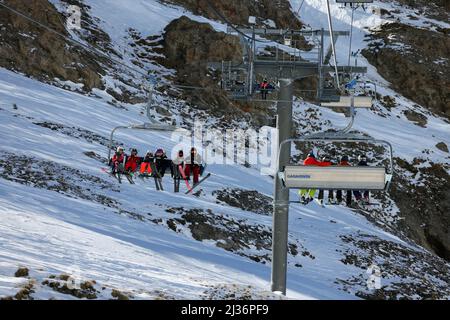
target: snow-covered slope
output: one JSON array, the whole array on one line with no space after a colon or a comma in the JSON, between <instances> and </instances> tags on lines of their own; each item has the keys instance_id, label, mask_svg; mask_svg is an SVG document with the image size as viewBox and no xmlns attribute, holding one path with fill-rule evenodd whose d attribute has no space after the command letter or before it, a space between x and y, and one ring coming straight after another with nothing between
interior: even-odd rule
<instances>
[{"instance_id":1,"label":"snow-covered slope","mask_svg":"<svg viewBox=\"0 0 450 320\"><path fill-rule=\"evenodd\" d=\"M157 192L152 181L137 180L135 185L125 183L118 185L116 180L102 172L109 134L114 126L145 121L140 105L123 105L120 109L110 104L111 96L95 88L91 97L53 87L1 68L0 74L0 250L0 297L13 296L28 285L30 297L39 299L85 297L90 294L103 299L117 296L118 291L129 297L140 299L222 298L239 297L280 299L270 292L270 236L272 219L269 213L257 213L236 208L218 200L216 192L225 188L256 190L263 195L272 196L273 180L269 177L260 175L259 169L235 165L208 165L207 170L213 174L202 186L202 192L197 196L172 193L171 177L164 177L165 192ZM383 274L382 285L394 292L392 297L420 298L432 293L439 298L449 298L448 264L424 250L389 233L365 217L370 214L336 206L323 208L313 203L305 207L291 205L289 229L288 299L353 299L374 294L365 284L369 277L365 270L372 264L378 264ZM413 104L407 99L397 96L401 107L390 112L378 106L379 110L358 112L357 129L378 138L383 138L392 142L397 156L411 160L424 149L433 150L429 158L435 162L447 162L446 154L434 147L436 142L443 141L450 145L450 124L421 110L429 116L429 127L421 128L408 121L400 112ZM146 35L158 34L173 19L185 13L182 8L164 6L157 1L100 1L88 1L92 14L101 20L100 24L111 36L114 46L119 49L127 28L132 27ZM116 139L127 147L137 147L141 152L161 147L170 150L176 143L169 134L143 131L128 131L117 134ZM319 115L320 121L331 121L333 126L342 126L346 120L342 115L297 101L295 107L296 118L304 119L306 109L313 108ZM395 95L373 69L369 77L379 82L381 94ZM15 277L14 273L21 266L30 270L28 278ZM65 274L70 275L78 284L73 291L67 287ZM392 205L387 215L395 219L396 207ZM305 8L312 10L316 2L307 0ZM215 28L223 30L223 25L214 23ZM411 135L419 138L405 142ZM56 5L63 8L59 1L52 0Z\"/></svg>"}]
</instances>

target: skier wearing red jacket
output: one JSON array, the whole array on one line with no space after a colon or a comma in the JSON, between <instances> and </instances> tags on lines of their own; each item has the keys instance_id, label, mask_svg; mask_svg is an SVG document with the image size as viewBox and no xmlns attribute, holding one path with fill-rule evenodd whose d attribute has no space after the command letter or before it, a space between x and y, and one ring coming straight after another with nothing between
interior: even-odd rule
<instances>
[{"instance_id":1,"label":"skier wearing red jacket","mask_svg":"<svg viewBox=\"0 0 450 320\"><path fill-rule=\"evenodd\" d=\"M314 196L316 192L316 189L302 189L300 190L299 191L299 195L303 204L306 204L313 200ZM316 158L313 151L311 151L303 162L303 165L308 166L318 166L321 164L320 163Z\"/></svg>"},{"instance_id":2,"label":"skier wearing red jacket","mask_svg":"<svg viewBox=\"0 0 450 320\"><path fill-rule=\"evenodd\" d=\"M142 161L141 157L138 157L138 153L137 149L132 149L131 151L131 155L126 157L125 166L125 171L129 173L133 173L137 170L138 166L141 162Z\"/></svg>"},{"instance_id":3,"label":"skier wearing red jacket","mask_svg":"<svg viewBox=\"0 0 450 320\"><path fill-rule=\"evenodd\" d=\"M125 157L124 151L123 147L119 146L120 147L117 147L116 151L112 158L110 160L109 165L111 168L111 173L114 174L118 172L120 173L123 172L123 164Z\"/></svg>"},{"instance_id":4,"label":"skier wearing red jacket","mask_svg":"<svg viewBox=\"0 0 450 320\"><path fill-rule=\"evenodd\" d=\"M268 90L269 84L267 80L265 78L262 83L259 84L262 99L265 100L267 99Z\"/></svg>"}]
</instances>

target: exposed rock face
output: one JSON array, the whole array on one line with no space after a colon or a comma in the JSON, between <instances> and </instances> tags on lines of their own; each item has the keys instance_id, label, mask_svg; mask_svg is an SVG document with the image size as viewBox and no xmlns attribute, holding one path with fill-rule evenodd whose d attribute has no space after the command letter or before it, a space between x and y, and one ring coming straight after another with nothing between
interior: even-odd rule
<instances>
[{"instance_id":1,"label":"exposed rock face","mask_svg":"<svg viewBox=\"0 0 450 320\"><path fill-rule=\"evenodd\" d=\"M51 82L56 78L84 84L83 90L88 91L95 87L99 88L103 86L100 76L102 69L96 61L93 55L80 48L68 45L63 38L26 20L18 15L2 9L0 13L1 24L0 29L0 66L25 73L42 81ZM62 34L67 35L63 22L64 18L58 12L55 7L46 0L29 1L25 0L7 0L6 4L20 11L25 13Z\"/></svg>"},{"instance_id":2,"label":"exposed rock face","mask_svg":"<svg viewBox=\"0 0 450 320\"><path fill-rule=\"evenodd\" d=\"M392 83L392 88L406 97L428 108L432 111L450 117L450 37L444 33L420 29L398 23L384 24L380 30L373 33L370 37L369 49L363 50L363 54L382 76Z\"/></svg>"},{"instance_id":3,"label":"exposed rock face","mask_svg":"<svg viewBox=\"0 0 450 320\"><path fill-rule=\"evenodd\" d=\"M440 150L444 152L449 153L449 150L447 145L443 142L440 142L436 144L436 147Z\"/></svg>"},{"instance_id":4,"label":"exposed rock face","mask_svg":"<svg viewBox=\"0 0 450 320\"><path fill-rule=\"evenodd\" d=\"M215 195L219 201L223 202L233 207L241 208L241 209L264 215L271 215L273 209L272 202L272 198L262 194L255 190L251 190L235 189L228 188L214 191L212 195Z\"/></svg>"},{"instance_id":5,"label":"exposed rock face","mask_svg":"<svg viewBox=\"0 0 450 320\"><path fill-rule=\"evenodd\" d=\"M450 18L450 2L447 0L395 0L403 5L413 8L418 9L417 13L422 14L430 18L441 20L447 22ZM391 2L391 0L382 0L385 2Z\"/></svg>"},{"instance_id":6,"label":"exposed rock face","mask_svg":"<svg viewBox=\"0 0 450 320\"><path fill-rule=\"evenodd\" d=\"M404 231L407 235L421 245L433 251L438 255L450 262L450 191L450 176L442 165L434 164L429 167L414 167L421 162L411 164L403 160L396 158L396 163L402 169L396 170L396 176L390 191L390 195L400 210L401 215L404 219L399 228ZM411 175L418 177L419 185L413 185L408 177Z\"/></svg>"},{"instance_id":7,"label":"exposed rock face","mask_svg":"<svg viewBox=\"0 0 450 320\"><path fill-rule=\"evenodd\" d=\"M238 37L215 31L209 24L196 22L182 15L179 19L174 20L165 28L164 37L162 41L164 58L160 63L177 71L175 79L179 84L205 88L201 90L193 90L187 89L183 97L187 102L203 110L207 110L210 115L226 120L241 119L256 109L244 105L240 105L231 100L225 91L221 90L218 85L220 80L206 68L208 62L232 61L237 62L242 61L242 49ZM251 114L253 119L258 119L258 113ZM259 119L261 123L265 119ZM266 113L263 109L261 112Z\"/></svg>"},{"instance_id":8,"label":"exposed rock face","mask_svg":"<svg viewBox=\"0 0 450 320\"><path fill-rule=\"evenodd\" d=\"M168 65L177 69L184 66L205 66L208 61L219 61L223 60L240 62L242 59L242 51L238 38L221 32L216 32L208 23L199 23L192 20L185 16L183 16L178 19L174 20L165 28L164 43L164 51L168 59Z\"/></svg>"},{"instance_id":9,"label":"exposed rock face","mask_svg":"<svg viewBox=\"0 0 450 320\"><path fill-rule=\"evenodd\" d=\"M425 299L446 299L450 298L449 275L449 265L443 260L425 251L412 250L411 248L400 243L381 239L377 237L359 232L359 233L339 236L346 245L342 251L344 258L340 260L347 265L352 265L361 269L361 273L348 279L337 279L337 283L343 284L343 290L365 299L380 300ZM368 272L371 265L379 268L380 287L368 289L368 283L369 277Z\"/></svg>"},{"instance_id":10,"label":"exposed rock face","mask_svg":"<svg viewBox=\"0 0 450 320\"><path fill-rule=\"evenodd\" d=\"M301 28L301 23L294 15L292 9L288 0L261 0L257 1L251 0L229 0L225 1L209 0L162 0L162 1L177 4L182 6L197 14L216 20L222 20L207 3L210 1L214 7L220 14L228 19L232 23L238 25L248 25L249 16L253 16L257 17L257 24L262 25L271 24L266 21L269 19L273 21L278 28Z\"/></svg>"}]
</instances>

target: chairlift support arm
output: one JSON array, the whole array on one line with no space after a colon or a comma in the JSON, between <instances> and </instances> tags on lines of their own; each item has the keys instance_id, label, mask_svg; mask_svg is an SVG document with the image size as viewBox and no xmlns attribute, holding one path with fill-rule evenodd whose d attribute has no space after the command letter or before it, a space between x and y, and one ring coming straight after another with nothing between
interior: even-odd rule
<instances>
[{"instance_id":1,"label":"chairlift support arm","mask_svg":"<svg viewBox=\"0 0 450 320\"><path fill-rule=\"evenodd\" d=\"M114 135L117 130L124 130L128 129L135 130L139 130L160 131L173 131L177 128L173 127L175 126L157 124L155 123L145 123L141 124L134 124L126 126L118 126L114 128L111 132L110 137L108 148L108 159L112 158L111 157L111 153L113 146L113 141Z\"/></svg>"}]
</instances>

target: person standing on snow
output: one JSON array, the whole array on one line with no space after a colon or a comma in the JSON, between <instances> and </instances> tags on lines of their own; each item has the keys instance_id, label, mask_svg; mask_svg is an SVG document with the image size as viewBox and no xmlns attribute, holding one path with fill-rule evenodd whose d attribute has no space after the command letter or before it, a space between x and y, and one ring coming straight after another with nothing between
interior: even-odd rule
<instances>
[{"instance_id":1,"label":"person standing on snow","mask_svg":"<svg viewBox=\"0 0 450 320\"><path fill-rule=\"evenodd\" d=\"M344 156L340 159L339 166L350 166L349 159L347 156ZM346 205L349 206L351 205L352 194L352 190L347 190L346 195ZM342 195L343 191L341 190L337 190L336 196L338 204L342 202Z\"/></svg>"},{"instance_id":2,"label":"person standing on snow","mask_svg":"<svg viewBox=\"0 0 450 320\"><path fill-rule=\"evenodd\" d=\"M313 200L314 196L316 192L316 189L302 189L298 192L301 199L301 202L305 204L308 203ZM311 151L303 162L303 165L308 166L318 166L321 164L320 163L316 158L313 151Z\"/></svg>"},{"instance_id":3,"label":"person standing on snow","mask_svg":"<svg viewBox=\"0 0 450 320\"><path fill-rule=\"evenodd\" d=\"M124 148L120 146L117 148L115 153L111 159L109 163L109 164L111 168L111 172L112 174L121 173L124 171L124 165L123 165L125 157Z\"/></svg>"},{"instance_id":4,"label":"person standing on snow","mask_svg":"<svg viewBox=\"0 0 450 320\"><path fill-rule=\"evenodd\" d=\"M195 147L192 147L191 150L190 155L185 158L185 174L189 180L190 179L191 172L193 176L193 180L194 184L198 183L202 165L202 159L200 155L198 153Z\"/></svg>"}]
</instances>

